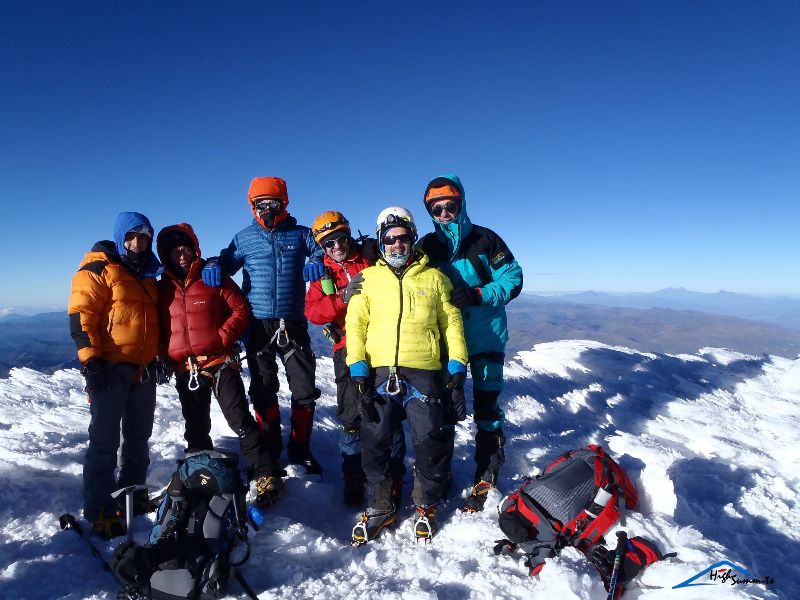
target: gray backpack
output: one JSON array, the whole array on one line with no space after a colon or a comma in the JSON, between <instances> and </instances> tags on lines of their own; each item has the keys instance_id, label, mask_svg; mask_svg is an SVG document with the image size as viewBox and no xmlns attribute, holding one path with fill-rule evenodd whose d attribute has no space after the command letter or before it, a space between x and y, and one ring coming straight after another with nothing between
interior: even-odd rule
<instances>
[{"instance_id":1,"label":"gray backpack","mask_svg":"<svg viewBox=\"0 0 800 600\"><path fill-rule=\"evenodd\" d=\"M126 541L116 550L112 566L121 580L131 582L127 598L151 598L155 600L196 599L208 600L225 595L229 579L235 575L235 568L244 563L249 556L245 505L247 488L240 478L237 457L211 451L205 451L190 454L178 461L178 468L172 477L157 512L148 544L142 547ZM231 557L233 552L240 544L244 547L234 563Z\"/></svg>"}]
</instances>

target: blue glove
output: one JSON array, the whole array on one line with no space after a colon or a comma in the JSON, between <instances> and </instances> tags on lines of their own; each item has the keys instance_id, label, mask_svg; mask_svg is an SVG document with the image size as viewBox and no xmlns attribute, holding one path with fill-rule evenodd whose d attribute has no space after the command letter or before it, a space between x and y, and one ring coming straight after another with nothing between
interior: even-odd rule
<instances>
[{"instance_id":1,"label":"blue glove","mask_svg":"<svg viewBox=\"0 0 800 600\"><path fill-rule=\"evenodd\" d=\"M201 274L201 276L203 283L210 287L216 288L221 286L222 282L222 269L217 259L213 258L207 260Z\"/></svg>"},{"instance_id":2,"label":"blue glove","mask_svg":"<svg viewBox=\"0 0 800 600\"><path fill-rule=\"evenodd\" d=\"M322 278L324 274L324 267L323 263L315 262L310 262L305 265L303 271L303 278L305 282L311 282L316 281Z\"/></svg>"},{"instance_id":3,"label":"blue glove","mask_svg":"<svg viewBox=\"0 0 800 600\"><path fill-rule=\"evenodd\" d=\"M451 390L457 388L462 388L466 378L466 366L462 363L456 360L448 360L448 375L446 383L446 387Z\"/></svg>"}]
</instances>

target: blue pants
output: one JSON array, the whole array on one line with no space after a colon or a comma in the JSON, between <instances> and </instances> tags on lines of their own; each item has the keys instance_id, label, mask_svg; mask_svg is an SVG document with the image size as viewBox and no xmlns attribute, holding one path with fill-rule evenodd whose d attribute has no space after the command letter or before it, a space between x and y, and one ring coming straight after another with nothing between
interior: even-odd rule
<instances>
[{"instance_id":1,"label":"blue pants","mask_svg":"<svg viewBox=\"0 0 800 600\"><path fill-rule=\"evenodd\" d=\"M499 470L505 461L504 446L506 441L502 428L505 416L499 405L498 399L503 386L504 353L493 352L470 355L470 369L473 380L473 413L477 429L475 443L475 456L476 468L474 482L484 481L496 484Z\"/></svg>"}]
</instances>

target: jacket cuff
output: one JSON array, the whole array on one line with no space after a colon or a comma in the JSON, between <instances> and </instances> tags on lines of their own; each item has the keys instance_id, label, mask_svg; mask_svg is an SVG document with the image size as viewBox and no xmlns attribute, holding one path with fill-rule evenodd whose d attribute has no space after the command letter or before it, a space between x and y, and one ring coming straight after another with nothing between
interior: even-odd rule
<instances>
[{"instance_id":1,"label":"jacket cuff","mask_svg":"<svg viewBox=\"0 0 800 600\"><path fill-rule=\"evenodd\" d=\"M369 367L366 361L362 360L352 364L349 368L351 377L369 377Z\"/></svg>"},{"instance_id":2,"label":"jacket cuff","mask_svg":"<svg viewBox=\"0 0 800 600\"><path fill-rule=\"evenodd\" d=\"M452 359L448 361L447 370L451 374L466 372L466 365L456 360Z\"/></svg>"}]
</instances>

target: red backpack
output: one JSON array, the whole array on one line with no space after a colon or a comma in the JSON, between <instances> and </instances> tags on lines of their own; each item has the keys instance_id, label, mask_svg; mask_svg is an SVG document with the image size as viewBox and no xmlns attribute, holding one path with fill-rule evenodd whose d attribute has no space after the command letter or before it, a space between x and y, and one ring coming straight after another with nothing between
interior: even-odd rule
<instances>
[{"instance_id":1,"label":"red backpack","mask_svg":"<svg viewBox=\"0 0 800 600\"><path fill-rule=\"evenodd\" d=\"M585 448L568 452L558 457L536 479L531 479L503 500L499 507L499 526L513 546L519 547L528 557L527 564L532 575L538 573L544 565L544 560L555 555L568 545L584 550L603 541L603 534L619 520L625 509L634 509L638 502L638 495L633 484L623 469L599 445L590 445Z\"/></svg>"}]
</instances>

